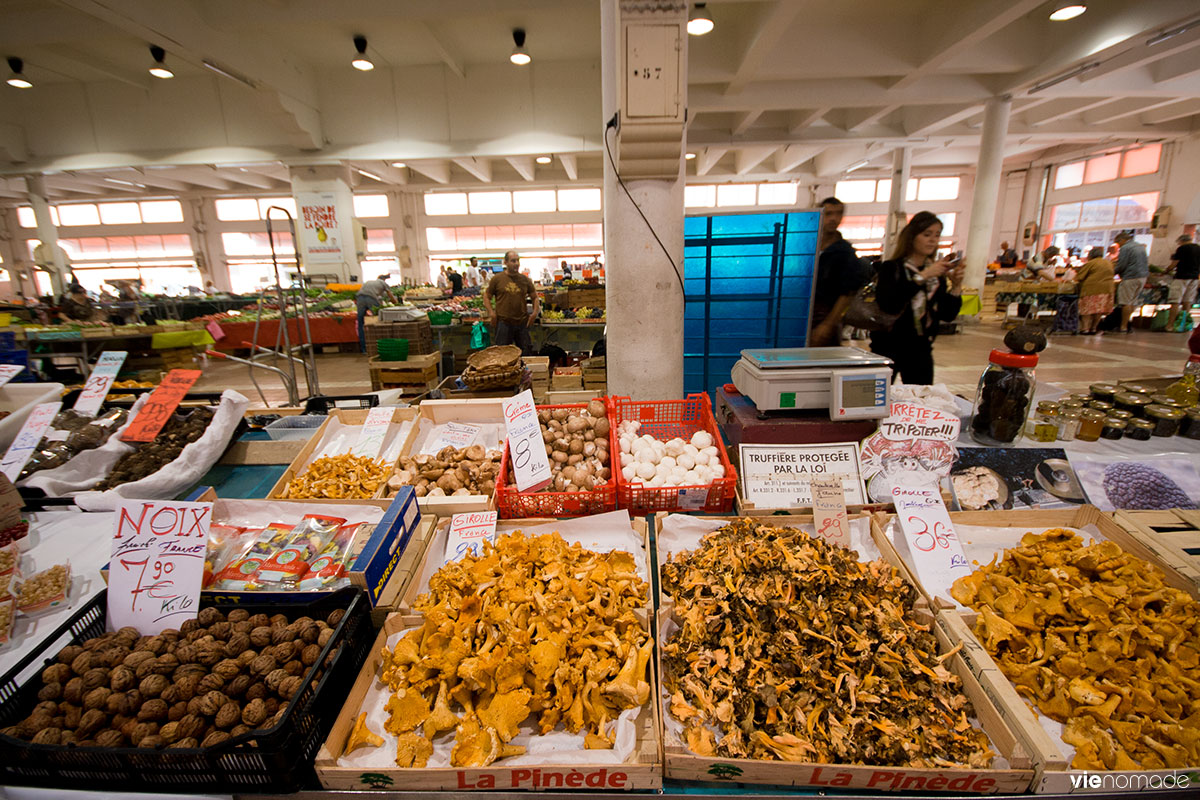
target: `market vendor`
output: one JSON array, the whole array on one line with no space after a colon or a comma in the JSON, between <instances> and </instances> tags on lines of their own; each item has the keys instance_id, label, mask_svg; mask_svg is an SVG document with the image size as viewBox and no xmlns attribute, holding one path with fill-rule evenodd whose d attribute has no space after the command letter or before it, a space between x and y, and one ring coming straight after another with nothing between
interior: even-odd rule
<instances>
[{"instance_id":1,"label":"market vendor","mask_svg":"<svg viewBox=\"0 0 1200 800\"><path fill-rule=\"evenodd\" d=\"M505 271L494 276L489 283L482 296L484 306L495 332L494 341L496 345L514 344L520 347L524 355L532 355L532 346L529 330L539 313L540 307L537 291L531 279L520 272L520 257L515 251L508 251L504 258ZM532 310L528 312L526 304L527 298L532 304Z\"/></svg>"},{"instance_id":2,"label":"market vendor","mask_svg":"<svg viewBox=\"0 0 1200 800\"><path fill-rule=\"evenodd\" d=\"M355 297L357 309L357 329L360 354L366 352L364 323L366 315L370 312L374 312L382 303L385 297L392 303L397 302L386 282L389 276L385 274L374 280L364 282Z\"/></svg>"},{"instance_id":3,"label":"market vendor","mask_svg":"<svg viewBox=\"0 0 1200 800\"><path fill-rule=\"evenodd\" d=\"M74 281L69 287L67 292L61 299L59 303L61 313L70 321L92 321L97 314L97 310L93 302L82 285Z\"/></svg>"}]
</instances>

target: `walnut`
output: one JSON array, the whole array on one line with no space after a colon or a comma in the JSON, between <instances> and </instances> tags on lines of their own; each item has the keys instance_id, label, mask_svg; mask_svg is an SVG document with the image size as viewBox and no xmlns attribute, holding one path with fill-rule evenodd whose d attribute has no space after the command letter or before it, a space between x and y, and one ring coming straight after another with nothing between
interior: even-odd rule
<instances>
[{"instance_id":1,"label":"walnut","mask_svg":"<svg viewBox=\"0 0 1200 800\"><path fill-rule=\"evenodd\" d=\"M269 697L264 700L268 716L274 715L279 710L280 704L277 698Z\"/></svg>"},{"instance_id":2,"label":"walnut","mask_svg":"<svg viewBox=\"0 0 1200 800\"><path fill-rule=\"evenodd\" d=\"M216 640L221 641L227 640L232 635L232 624L226 621L222 621L214 624L208 628L209 632Z\"/></svg>"},{"instance_id":3,"label":"walnut","mask_svg":"<svg viewBox=\"0 0 1200 800\"><path fill-rule=\"evenodd\" d=\"M83 648L78 645L68 645L60 650L56 657L57 663L65 664L69 666L73 663L74 659L84 652Z\"/></svg>"},{"instance_id":4,"label":"walnut","mask_svg":"<svg viewBox=\"0 0 1200 800\"><path fill-rule=\"evenodd\" d=\"M251 676L240 674L230 681L224 689L225 693L232 698L240 698L250 686L252 681Z\"/></svg>"},{"instance_id":5,"label":"walnut","mask_svg":"<svg viewBox=\"0 0 1200 800\"><path fill-rule=\"evenodd\" d=\"M73 744L76 742L76 735L74 730L63 730L59 744L65 746Z\"/></svg>"},{"instance_id":6,"label":"walnut","mask_svg":"<svg viewBox=\"0 0 1200 800\"><path fill-rule=\"evenodd\" d=\"M272 728L282 722L287 710L287 706L281 706L275 712L262 727L267 729Z\"/></svg>"},{"instance_id":7,"label":"walnut","mask_svg":"<svg viewBox=\"0 0 1200 800\"><path fill-rule=\"evenodd\" d=\"M329 614L326 619L326 623L332 628L336 628L346 614L345 609L337 609Z\"/></svg>"},{"instance_id":8,"label":"walnut","mask_svg":"<svg viewBox=\"0 0 1200 800\"><path fill-rule=\"evenodd\" d=\"M169 629L171 628L162 630L160 633L168 643L170 645L178 642L181 637L180 632L176 629Z\"/></svg>"},{"instance_id":9,"label":"walnut","mask_svg":"<svg viewBox=\"0 0 1200 800\"><path fill-rule=\"evenodd\" d=\"M314 644L310 644L304 648L301 654L301 661L306 666L310 666L316 663L320 656L322 649L320 645Z\"/></svg>"},{"instance_id":10,"label":"walnut","mask_svg":"<svg viewBox=\"0 0 1200 800\"><path fill-rule=\"evenodd\" d=\"M77 735L86 736L102 728L107 721L107 716L102 710L96 709L92 709L84 712L76 729Z\"/></svg>"},{"instance_id":11,"label":"walnut","mask_svg":"<svg viewBox=\"0 0 1200 800\"><path fill-rule=\"evenodd\" d=\"M195 643L208 636L207 630L203 628L198 628L191 631L184 636L183 643Z\"/></svg>"},{"instance_id":12,"label":"walnut","mask_svg":"<svg viewBox=\"0 0 1200 800\"><path fill-rule=\"evenodd\" d=\"M83 643L83 647L85 651L96 653L97 652L107 648L111 644L115 643L116 632L109 632L97 637L90 638Z\"/></svg>"},{"instance_id":13,"label":"walnut","mask_svg":"<svg viewBox=\"0 0 1200 800\"><path fill-rule=\"evenodd\" d=\"M168 745L182 738L179 732L179 722L169 722L161 727L159 734Z\"/></svg>"},{"instance_id":14,"label":"walnut","mask_svg":"<svg viewBox=\"0 0 1200 800\"><path fill-rule=\"evenodd\" d=\"M160 635L145 637L143 641L139 643L136 649L142 650L151 653L156 656L162 655L165 651L167 643L166 639Z\"/></svg>"},{"instance_id":15,"label":"walnut","mask_svg":"<svg viewBox=\"0 0 1200 800\"><path fill-rule=\"evenodd\" d=\"M213 672L226 680L230 680L237 676L241 671L241 665L234 659L226 659L217 663L213 668Z\"/></svg>"},{"instance_id":16,"label":"walnut","mask_svg":"<svg viewBox=\"0 0 1200 800\"><path fill-rule=\"evenodd\" d=\"M156 674L154 668L156 665L156 658L150 658L150 659L140 662L135 669L135 676L139 681L152 674Z\"/></svg>"},{"instance_id":17,"label":"walnut","mask_svg":"<svg viewBox=\"0 0 1200 800\"><path fill-rule=\"evenodd\" d=\"M303 678L296 676L290 676L281 682L278 689L278 694L286 700L290 700L303 685Z\"/></svg>"},{"instance_id":18,"label":"walnut","mask_svg":"<svg viewBox=\"0 0 1200 800\"><path fill-rule=\"evenodd\" d=\"M276 668L277 664L276 660L271 656L267 655L257 656L250 666L250 669L253 674L261 676L266 674Z\"/></svg>"},{"instance_id":19,"label":"walnut","mask_svg":"<svg viewBox=\"0 0 1200 800\"><path fill-rule=\"evenodd\" d=\"M204 748L212 747L228 740L230 737L229 733L222 731L212 731L204 738L200 746Z\"/></svg>"},{"instance_id":20,"label":"walnut","mask_svg":"<svg viewBox=\"0 0 1200 800\"><path fill-rule=\"evenodd\" d=\"M145 748L153 748L157 749L166 746L166 742L161 736L155 735L149 735L142 738L138 746Z\"/></svg>"},{"instance_id":21,"label":"walnut","mask_svg":"<svg viewBox=\"0 0 1200 800\"><path fill-rule=\"evenodd\" d=\"M181 664L178 657L169 653L165 653L155 659L153 670L156 674L167 676L171 675Z\"/></svg>"},{"instance_id":22,"label":"walnut","mask_svg":"<svg viewBox=\"0 0 1200 800\"><path fill-rule=\"evenodd\" d=\"M170 705L181 702L186 702L182 696L182 692L176 684L169 684L162 692L159 696Z\"/></svg>"},{"instance_id":23,"label":"walnut","mask_svg":"<svg viewBox=\"0 0 1200 800\"><path fill-rule=\"evenodd\" d=\"M281 627L275 625L272 629L271 644L279 644L283 642L293 641L296 637L291 630L289 626Z\"/></svg>"},{"instance_id":24,"label":"walnut","mask_svg":"<svg viewBox=\"0 0 1200 800\"><path fill-rule=\"evenodd\" d=\"M234 634L243 634L248 636L255 626L248 619L233 623L232 630Z\"/></svg>"},{"instance_id":25,"label":"walnut","mask_svg":"<svg viewBox=\"0 0 1200 800\"><path fill-rule=\"evenodd\" d=\"M123 662L124 665L136 670L137 667L144 662L152 660L156 657L152 654L144 651L135 651L126 656Z\"/></svg>"},{"instance_id":26,"label":"walnut","mask_svg":"<svg viewBox=\"0 0 1200 800\"><path fill-rule=\"evenodd\" d=\"M220 691L210 691L201 698L200 709L200 713L209 717L215 716L222 706L227 702L228 698Z\"/></svg>"},{"instance_id":27,"label":"walnut","mask_svg":"<svg viewBox=\"0 0 1200 800\"><path fill-rule=\"evenodd\" d=\"M82 652L75 657L71 663L71 669L77 675L82 676L95 665L93 655L89 652Z\"/></svg>"},{"instance_id":28,"label":"walnut","mask_svg":"<svg viewBox=\"0 0 1200 800\"><path fill-rule=\"evenodd\" d=\"M225 620L225 615L218 608L208 607L201 610L197 616L197 620L200 625L207 627Z\"/></svg>"},{"instance_id":29,"label":"walnut","mask_svg":"<svg viewBox=\"0 0 1200 800\"><path fill-rule=\"evenodd\" d=\"M295 676L301 676L306 670L305 665L298 659L294 659L286 663L284 666L285 671L290 675Z\"/></svg>"},{"instance_id":30,"label":"walnut","mask_svg":"<svg viewBox=\"0 0 1200 800\"><path fill-rule=\"evenodd\" d=\"M323 648L333 636L334 631L328 627L321 630L316 643Z\"/></svg>"},{"instance_id":31,"label":"walnut","mask_svg":"<svg viewBox=\"0 0 1200 800\"><path fill-rule=\"evenodd\" d=\"M157 734L158 730L158 724L151 722L138 722L133 726L132 730L127 732L128 737L135 746L139 746L144 737Z\"/></svg>"},{"instance_id":32,"label":"walnut","mask_svg":"<svg viewBox=\"0 0 1200 800\"><path fill-rule=\"evenodd\" d=\"M203 625L196 619L190 619L183 622L180 626L179 630L181 634L185 636L190 633L203 627Z\"/></svg>"},{"instance_id":33,"label":"walnut","mask_svg":"<svg viewBox=\"0 0 1200 800\"><path fill-rule=\"evenodd\" d=\"M82 717L82 709L77 706L72 706L64 712L64 728L73 729L77 728Z\"/></svg>"},{"instance_id":34,"label":"walnut","mask_svg":"<svg viewBox=\"0 0 1200 800\"><path fill-rule=\"evenodd\" d=\"M168 720L174 722L179 720L187 715L187 703L181 701L170 705L168 712Z\"/></svg>"},{"instance_id":35,"label":"walnut","mask_svg":"<svg viewBox=\"0 0 1200 800\"><path fill-rule=\"evenodd\" d=\"M203 702L202 696L196 696L189 700L186 705L186 710L188 714L200 714L200 709Z\"/></svg>"},{"instance_id":36,"label":"walnut","mask_svg":"<svg viewBox=\"0 0 1200 800\"><path fill-rule=\"evenodd\" d=\"M102 686L85 693L83 705L85 710L98 709L105 709L109 697L112 693L108 687Z\"/></svg>"},{"instance_id":37,"label":"walnut","mask_svg":"<svg viewBox=\"0 0 1200 800\"><path fill-rule=\"evenodd\" d=\"M145 697L151 698L160 696L165 689L171 684L165 676L161 674L151 674L140 681L138 688Z\"/></svg>"},{"instance_id":38,"label":"walnut","mask_svg":"<svg viewBox=\"0 0 1200 800\"><path fill-rule=\"evenodd\" d=\"M269 626L270 624L270 619L265 613L257 613L248 618L248 621L254 625L254 627Z\"/></svg>"},{"instance_id":39,"label":"walnut","mask_svg":"<svg viewBox=\"0 0 1200 800\"><path fill-rule=\"evenodd\" d=\"M224 678L217 674L213 673L204 676L199 682L197 686L197 694L202 694L223 689L226 682Z\"/></svg>"},{"instance_id":40,"label":"walnut","mask_svg":"<svg viewBox=\"0 0 1200 800\"><path fill-rule=\"evenodd\" d=\"M209 672L202 664L193 663L181 664L172 675L172 679L177 682L187 676L194 676L197 680Z\"/></svg>"},{"instance_id":41,"label":"walnut","mask_svg":"<svg viewBox=\"0 0 1200 800\"><path fill-rule=\"evenodd\" d=\"M249 637L252 645L261 648L272 644L272 628L265 626L261 626L252 630Z\"/></svg>"},{"instance_id":42,"label":"walnut","mask_svg":"<svg viewBox=\"0 0 1200 800\"><path fill-rule=\"evenodd\" d=\"M169 708L165 701L157 698L145 701L141 706L137 715L138 719L142 721L153 721L157 722L167 719Z\"/></svg>"},{"instance_id":43,"label":"walnut","mask_svg":"<svg viewBox=\"0 0 1200 800\"><path fill-rule=\"evenodd\" d=\"M112 646L102 652L99 660L101 665L113 668L123 663L123 660L129 655L130 651L129 647L117 646Z\"/></svg>"},{"instance_id":44,"label":"walnut","mask_svg":"<svg viewBox=\"0 0 1200 800\"><path fill-rule=\"evenodd\" d=\"M33 744L57 745L60 743L62 732L61 728L43 728L34 735L32 741Z\"/></svg>"},{"instance_id":45,"label":"walnut","mask_svg":"<svg viewBox=\"0 0 1200 800\"><path fill-rule=\"evenodd\" d=\"M130 626L126 626L115 632L114 640L121 646L130 649L134 646L141 637L140 632L135 628Z\"/></svg>"},{"instance_id":46,"label":"walnut","mask_svg":"<svg viewBox=\"0 0 1200 800\"><path fill-rule=\"evenodd\" d=\"M55 682L44 684L38 692L38 698L44 701L52 701L57 699L62 696L63 690L63 684Z\"/></svg>"},{"instance_id":47,"label":"walnut","mask_svg":"<svg viewBox=\"0 0 1200 800\"><path fill-rule=\"evenodd\" d=\"M42 672L41 676L44 683L66 683L74 676L69 665L60 663L56 663L45 668Z\"/></svg>"},{"instance_id":48,"label":"walnut","mask_svg":"<svg viewBox=\"0 0 1200 800\"><path fill-rule=\"evenodd\" d=\"M52 699L47 699L39 702L31 713L31 715L53 716L63 711L62 704Z\"/></svg>"},{"instance_id":49,"label":"walnut","mask_svg":"<svg viewBox=\"0 0 1200 800\"><path fill-rule=\"evenodd\" d=\"M197 662L211 668L225 658L225 653L224 646L215 642L203 644L199 648L197 658Z\"/></svg>"},{"instance_id":50,"label":"walnut","mask_svg":"<svg viewBox=\"0 0 1200 800\"><path fill-rule=\"evenodd\" d=\"M99 732L96 736L95 740L98 746L108 748L115 748L124 746L126 737L119 731L109 729Z\"/></svg>"},{"instance_id":51,"label":"walnut","mask_svg":"<svg viewBox=\"0 0 1200 800\"><path fill-rule=\"evenodd\" d=\"M244 667L248 667L259 655L254 649L249 649L242 652L237 658L238 662Z\"/></svg>"},{"instance_id":52,"label":"walnut","mask_svg":"<svg viewBox=\"0 0 1200 800\"><path fill-rule=\"evenodd\" d=\"M181 664L187 664L194 663L198 656L198 649L194 644L188 643L181 643L177 645L174 654Z\"/></svg>"},{"instance_id":53,"label":"walnut","mask_svg":"<svg viewBox=\"0 0 1200 800\"><path fill-rule=\"evenodd\" d=\"M225 646L225 653L228 658L235 658L251 646L250 637L245 633L234 633L229 638Z\"/></svg>"},{"instance_id":54,"label":"walnut","mask_svg":"<svg viewBox=\"0 0 1200 800\"><path fill-rule=\"evenodd\" d=\"M248 701L252 701L256 699L261 699L266 697L268 693L266 686L263 683L259 682L250 686L246 691L245 698Z\"/></svg>"},{"instance_id":55,"label":"walnut","mask_svg":"<svg viewBox=\"0 0 1200 800\"><path fill-rule=\"evenodd\" d=\"M268 689L273 692L277 691L283 680L289 677L287 672L281 668L272 671L266 675L264 681Z\"/></svg>"},{"instance_id":56,"label":"walnut","mask_svg":"<svg viewBox=\"0 0 1200 800\"><path fill-rule=\"evenodd\" d=\"M202 676L194 672L176 677L174 687L179 691L179 700L186 701L190 700L196 695L200 681Z\"/></svg>"},{"instance_id":57,"label":"walnut","mask_svg":"<svg viewBox=\"0 0 1200 800\"><path fill-rule=\"evenodd\" d=\"M110 682L111 669L101 667L95 667L84 673L83 678L84 690L86 692L101 686L108 686Z\"/></svg>"},{"instance_id":58,"label":"walnut","mask_svg":"<svg viewBox=\"0 0 1200 800\"><path fill-rule=\"evenodd\" d=\"M108 697L105 705L105 709L109 714L127 715L133 710L128 697L124 692L112 692Z\"/></svg>"},{"instance_id":59,"label":"walnut","mask_svg":"<svg viewBox=\"0 0 1200 800\"><path fill-rule=\"evenodd\" d=\"M226 618L229 623L236 623L248 620L250 616L249 612L244 609L233 609L228 613Z\"/></svg>"},{"instance_id":60,"label":"walnut","mask_svg":"<svg viewBox=\"0 0 1200 800\"><path fill-rule=\"evenodd\" d=\"M273 627L286 627L289 623L288 618L283 613L278 613L270 617L269 624Z\"/></svg>"},{"instance_id":61,"label":"walnut","mask_svg":"<svg viewBox=\"0 0 1200 800\"><path fill-rule=\"evenodd\" d=\"M110 681L109 685L112 690L118 692L123 692L133 687L136 682L136 678L135 671L129 667L122 664L113 668L110 674Z\"/></svg>"},{"instance_id":62,"label":"walnut","mask_svg":"<svg viewBox=\"0 0 1200 800\"><path fill-rule=\"evenodd\" d=\"M253 728L261 724L268 716L265 703L262 699L255 699L246 705L242 712L241 717L243 723Z\"/></svg>"},{"instance_id":63,"label":"walnut","mask_svg":"<svg viewBox=\"0 0 1200 800\"><path fill-rule=\"evenodd\" d=\"M276 645L273 649L272 655L281 663L285 663L293 658L299 650L299 646L295 643L290 641Z\"/></svg>"},{"instance_id":64,"label":"walnut","mask_svg":"<svg viewBox=\"0 0 1200 800\"><path fill-rule=\"evenodd\" d=\"M238 723L241 719L241 709L236 702L228 702L221 707L216 715L214 724L219 728L227 729Z\"/></svg>"},{"instance_id":65,"label":"walnut","mask_svg":"<svg viewBox=\"0 0 1200 800\"><path fill-rule=\"evenodd\" d=\"M52 718L51 723L53 727L61 729L65 726L65 716L60 714Z\"/></svg>"},{"instance_id":66,"label":"walnut","mask_svg":"<svg viewBox=\"0 0 1200 800\"><path fill-rule=\"evenodd\" d=\"M208 726L206 722L201 716L188 714L179 721L179 730L184 738L200 738L202 734Z\"/></svg>"},{"instance_id":67,"label":"walnut","mask_svg":"<svg viewBox=\"0 0 1200 800\"><path fill-rule=\"evenodd\" d=\"M313 621L302 627L299 636L300 640L306 643L310 644L314 643L318 640L321 630Z\"/></svg>"}]
</instances>

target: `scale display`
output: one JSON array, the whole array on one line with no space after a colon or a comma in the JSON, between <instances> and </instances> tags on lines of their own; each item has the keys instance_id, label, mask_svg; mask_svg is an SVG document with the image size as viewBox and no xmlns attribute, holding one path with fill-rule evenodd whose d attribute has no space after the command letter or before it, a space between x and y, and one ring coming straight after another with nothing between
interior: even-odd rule
<instances>
[{"instance_id":1,"label":"scale display","mask_svg":"<svg viewBox=\"0 0 1200 800\"><path fill-rule=\"evenodd\" d=\"M872 407L876 405L876 380L872 379L864 380L847 380L843 381L842 397L844 405L848 407Z\"/></svg>"}]
</instances>

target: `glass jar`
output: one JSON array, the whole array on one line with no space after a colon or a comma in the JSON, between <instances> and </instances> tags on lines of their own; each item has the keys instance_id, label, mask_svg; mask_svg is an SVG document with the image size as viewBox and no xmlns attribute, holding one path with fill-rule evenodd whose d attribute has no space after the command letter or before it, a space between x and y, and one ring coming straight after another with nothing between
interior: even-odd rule
<instances>
[{"instance_id":1,"label":"glass jar","mask_svg":"<svg viewBox=\"0 0 1200 800\"><path fill-rule=\"evenodd\" d=\"M1184 404L1179 400L1164 393L1159 393L1151 396L1152 403L1173 408L1185 408Z\"/></svg>"},{"instance_id":2,"label":"glass jar","mask_svg":"<svg viewBox=\"0 0 1200 800\"><path fill-rule=\"evenodd\" d=\"M1088 408L1105 412L1106 415L1113 410L1114 406L1112 402L1099 400L1093 400L1088 404Z\"/></svg>"},{"instance_id":3,"label":"glass jar","mask_svg":"<svg viewBox=\"0 0 1200 800\"><path fill-rule=\"evenodd\" d=\"M1155 389L1144 384L1132 381L1128 382L1123 381L1119 383L1119 391L1124 392L1131 392L1149 395L1155 393Z\"/></svg>"},{"instance_id":4,"label":"glass jar","mask_svg":"<svg viewBox=\"0 0 1200 800\"><path fill-rule=\"evenodd\" d=\"M1057 419L1059 412L1059 405L1052 401L1040 401L1036 410L1031 416L1030 423L1027 428L1031 429L1027 434L1030 439L1040 442L1054 442L1058 435L1058 424Z\"/></svg>"},{"instance_id":5,"label":"glass jar","mask_svg":"<svg viewBox=\"0 0 1200 800\"><path fill-rule=\"evenodd\" d=\"M1118 389L1117 384L1105 383L1096 383L1090 385L1089 389L1091 397L1097 400L1102 400L1111 402Z\"/></svg>"},{"instance_id":6,"label":"glass jar","mask_svg":"<svg viewBox=\"0 0 1200 800\"><path fill-rule=\"evenodd\" d=\"M1112 418L1120 419L1127 422L1134 418L1134 414L1129 411L1121 409L1114 409L1108 413L1108 416Z\"/></svg>"},{"instance_id":7,"label":"glass jar","mask_svg":"<svg viewBox=\"0 0 1200 800\"><path fill-rule=\"evenodd\" d=\"M1125 434L1125 438L1133 440L1144 441L1149 441L1156 427L1154 422L1145 419L1135 418L1128 422Z\"/></svg>"},{"instance_id":8,"label":"glass jar","mask_svg":"<svg viewBox=\"0 0 1200 800\"><path fill-rule=\"evenodd\" d=\"M1109 440L1119 440L1124 436L1127 426L1126 420L1110 417L1106 417L1101 433L1101 438Z\"/></svg>"},{"instance_id":9,"label":"glass jar","mask_svg":"<svg viewBox=\"0 0 1200 800\"><path fill-rule=\"evenodd\" d=\"M1071 408L1060 413L1058 424L1058 441L1074 441L1077 436L1081 424L1082 410Z\"/></svg>"},{"instance_id":10,"label":"glass jar","mask_svg":"<svg viewBox=\"0 0 1200 800\"><path fill-rule=\"evenodd\" d=\"M1173 383L1165 389L1163 394L1179 402L1179 407L1188 408L1196 406L1200 403L1200 390L1197 386L1197 376L1193 373L1185 372L1181 379Z\"/></svg>"},{"instance_id":11,"label":"glass jar","mask_svg":"<svg viewBox=\"0 0 1200 800\"><path fill-rule=\"evenodd\" d=\"M1126 391L1128 392L1119 392L1115 397L1115 401L1118 408L1129 412L1133 415L1139 417L1143 417L1145 407L1151 404L1150 396L1144 394Z\"/></svg>"},{"instance_id":12,"label":"glass jar","mask_svg":"<svg viewBox=\"0 0 1200 800\"><path fill-rule=\"evenodd\" d=\"M1106 416L1103 412L1089 409L1082 412L1080 426L1076 436L1077 440L1092 442L1099 440Z\"/></svg>"},{"instance_id":13,"label":"glass jar","mask_svg":"<svg viewBox=\"0 0 1200 800\"><path fill-rule=\"evenodd\" d=\"M1152 404L1146 408L1147 419L1154 423L1153 435L1160 437L1171 437L1177 435L1180 427L1180 423L1185 414L1183 410L1162 405Z\"/></svg>"},{"instance_id":14,"label":"glass jar","mask_svg":"<svg viewBox=\"0 0 1200 800\"><path fill-rule=\"evenodd\" d=\"M1016 354L993 349L989 356L989 363L979 380L973 414L970 425L972 438L980 443L993 446L1012 443L1024 430L1035 387L1034 369L1039 356Z\"/></svg>"},{"instance_id":15,"label":"glass jar","mask_svg":"<svg viewBox=\"0 0 1200 800\"><path fill-rule=\"evenodd\" d=\"M1200 407L1193 407L1185 411L1185 415L1180 424L1180 435L1184 436L1189 439L1200 440Z\"/></svg>"},{"instance_id":16,"label":"glass jar","mask_svg":"<svg viewBox=\"0 0 1200 800\"><path fill-rule=\"evenodd\" d=\"M1066 399L1059 402L1061 409L1079 409L1081 410L1086 407L1086 403L1082 400L1073 397L1069 397Z\"/></svg>"}]
</instances>

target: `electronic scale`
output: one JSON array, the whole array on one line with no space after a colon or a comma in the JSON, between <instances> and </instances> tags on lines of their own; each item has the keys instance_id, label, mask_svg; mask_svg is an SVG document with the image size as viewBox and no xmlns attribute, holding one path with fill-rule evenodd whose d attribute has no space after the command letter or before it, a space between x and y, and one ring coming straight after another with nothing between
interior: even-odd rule
<instances>
[{"instance_id":1,"label":"electronic scale","mask_svg":"<svg viewBox=\"0 0 1200 800\"><path fill-rule=\"evenodd\" d=\"M886 417L888 412L892 374L892 360L855 347L822 347L812 348L751 349L741 351L741 359L731 368L731 379L738 391L752 400L760 412L827 408L833 421Z\"/></svg>"}]
</instances>

